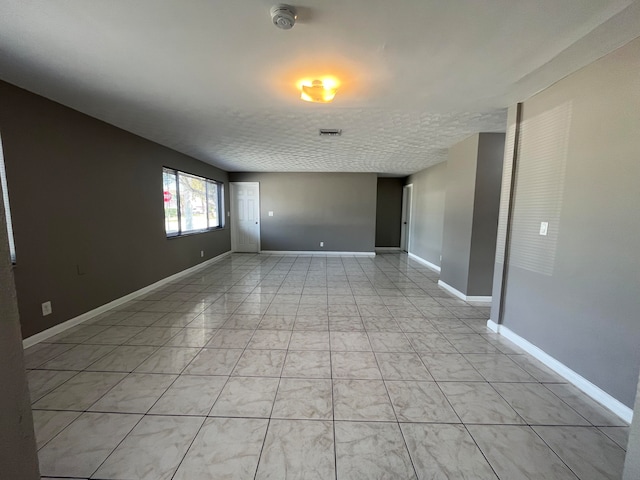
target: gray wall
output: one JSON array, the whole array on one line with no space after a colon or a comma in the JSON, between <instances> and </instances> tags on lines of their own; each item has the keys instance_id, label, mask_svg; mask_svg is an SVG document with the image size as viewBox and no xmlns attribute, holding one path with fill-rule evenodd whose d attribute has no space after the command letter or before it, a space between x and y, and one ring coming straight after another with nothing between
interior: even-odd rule
<instances>
[{"instance_id":1,"label":"gray wall","mask_svg":"<svg viewBox=\"0 0 640 480\"><path fill-rule=\"evenodd\" d=\"M639 277L640 216L637 209L640 204L640 127L638 79L640 68L640 38L560 81L523 103L512 232L505 296L504 325L584 377L629 407L633 407L640 366ZM549 221L549 236L538 235L540 221Z\"/></svg>"},{"instance_id":2,"label":"gray wall","mask_svg":"<svg viewBox=\"0 0 640 480\"><path fill-rule=\"evenodd\" d=\"M444 217L441 280L452 287L465 294L467 292L473 223L473 209L475 194L475 185L479 138L477 134L462 141L450 148L447 163L447 181Z\"/></svg>"},{"instance_id":3,"label":"gray wall","mask_svg":"<svg viewBox=\"0 0 640 480\"><path fill-rule=\"evenodd\" d=\"M376 226L375 247L399 247L401 234L402 191L404 184L404 178L378 178L377 183Z\"/></svg>"},{"instance_id":4,"label":"gray wall","mask_svg":"<svg viewBox=\"0 0 640 480\"><path fill-rule=\"evenodd\" d=\"M504 133L479 133L468 138L450 148L447 163L447 180L443 238L441 280L465 295L472 296L491 296L496 238L500 199L500 188L504 149Z\"/></svg>"},{"instance_id":5,"label":"gray wall","mask_svg":"<svg viewBox=\"0 0 640 480\"><path fill-rule=\"evenodd\" d=\"M515 139L516 135L517 105L508 108L503 164L497 234L496 243L496 250L492 293L491 320L498 324L500 320L500 304L505 254L506 237L512 179L512 168L516 145Z\"/></svg>"},{"instance_id":6,"label":"gray wall","mask_svg":"<svg viewBox=\"0 0 640 480\"><path fill-rule=\"evenodd\" d=\"M230 250L229 229L167 240L165 236L162 188L162 165L226 182L227 174L223 171L11 85L0 82L0 133L3 142L17 253L15 273L23 335L27 337L203 261ZM44 318L41 313L41 302L52 301L53 314ZM206 253L200 258L201 249Z\"/></svg>"},{"instance_id":7,"label":"gray wall","mask_svg":"<svg viewBox=\"0 0 640 480\"><path fill-rule=\"evenodd\" d=\"M471 296L490 296L492 289L498 218L500 203L501 185L505 139L505 133L481 133L479 137L474 203L473 220L467 294Z\"/></svg>"},{"instance_id":8,"label":"gray wall","mask_svg":"<svg viewBox=\"0 0 640 480\"><path fill-rule=\"evenodd\" d=\"M371 173L362 174L358 173L229 173L230 181L247 181L260 182L261 235L261 250L290 251L328 251L373 252L375 245L377 176ZM275 212L273 217L268 216L269 211ZM324 242L324 248L319 247L320 241Z\"/></svg>"},{"instance_id":9,"label":"gray wall","mask_svg":"<svg viewBox=\"0 0 640 480\"><path fill-rule=\"evenodd\" d=\"M2 478L13 479L36 480L40 478L36 453L36 446L30 402L26 378L18 311L14 281L10 259L4 209L0 200L0 367L0 381L3 391L0 397L0 468ZM0 199L2 199L2 189L0 184Z\"/></svg>"},{"instance_id":10,"label":"gray wall","mask_svg":"<svg viewBox=\"0 0 640 480\"><path fill-rule=\"evenodd\" d=\"M442 249L444 214L447 180L447 161L423 170L408 177L406 184L413 184L412 200L413 206L413 215L410 235L410 253L415 255L437 266L441 265L440 258Z\"/></svg>"}]
</instances>

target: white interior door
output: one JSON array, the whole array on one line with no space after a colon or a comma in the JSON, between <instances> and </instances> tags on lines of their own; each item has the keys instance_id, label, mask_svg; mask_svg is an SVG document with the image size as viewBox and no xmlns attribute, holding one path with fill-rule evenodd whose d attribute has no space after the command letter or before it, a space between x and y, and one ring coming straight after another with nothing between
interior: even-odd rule
<instances>
[{"instance_id":1,"label":"white interior door","mask_svg":"<svg viewBox=\"0 0 640 480\"><path fill-rule=\"evenodd\" d=\"M260 218L259 195L259 182L230 182L231 206L231 221L232 227L231 232L232 250L236 252L260 252Z\"/></svg>"},{"instance_id":2,"label":"white interior door","mask_svg":"<svg viewBox=\"0 0 640 480\"><path fill-rule=\"evenodd\" d=\"M401 220L401 248L405 251L409 252L410 242L412 199L412 185L407 185L403 187L402 209Z\"/></svg>"}]
</instances>

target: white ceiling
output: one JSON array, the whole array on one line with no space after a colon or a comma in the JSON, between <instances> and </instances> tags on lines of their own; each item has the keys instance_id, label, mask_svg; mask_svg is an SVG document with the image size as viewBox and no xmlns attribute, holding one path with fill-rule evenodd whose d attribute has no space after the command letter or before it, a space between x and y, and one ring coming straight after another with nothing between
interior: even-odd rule
<instances>
[{"instance_id":1,"label":"white ceiling","mask_svg":"<svg viewBox=\"0 0 640 480\"><path fill-rule=\"evenodd\" d=\"M292 30L282 31L272 26L268 10L276 1L258 0L55 0L0 0L0 78L229 171L344 171L407 175L444 160L447 148L473 133L504 131L505 107L530 95L640 34L640 3L629 0L298 0L290 2L299 9L299 21ZM330 74L339 77L342 83L333 105L309 104L298 100L296 80ZM343 128L342 138L319 138L318 128Z\"/></svg>"}]
</instances>

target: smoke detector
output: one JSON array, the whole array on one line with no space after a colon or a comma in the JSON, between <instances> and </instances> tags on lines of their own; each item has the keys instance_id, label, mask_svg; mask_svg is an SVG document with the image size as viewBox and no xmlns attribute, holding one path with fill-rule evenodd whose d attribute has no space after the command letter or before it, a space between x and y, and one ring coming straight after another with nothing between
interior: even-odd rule
<instances>
[{"instance_id":1,"label":"smoke detector","mask_svg":"<svg viewBox=\"0 0 640 480\"><path fill-rule=\"evenodd\" d=\"M270 11L272 20L274 25L279 28L286 30L291 29L294 25L297 18L297 13L295 7L290 6L285 4L280 4L272 7Z\"/></svg>"}]
</instances>

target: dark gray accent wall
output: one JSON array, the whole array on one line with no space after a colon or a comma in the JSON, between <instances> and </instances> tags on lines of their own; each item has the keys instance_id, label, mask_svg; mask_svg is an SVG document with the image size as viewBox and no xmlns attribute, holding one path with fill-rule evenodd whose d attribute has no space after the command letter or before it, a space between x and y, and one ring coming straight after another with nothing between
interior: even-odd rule
<instances>
[{"instance_id":1,"label":"dark gray accent wall","mask_svg":"<svg viewBox=\"0 0 640 480\"><path fill-rule=\"evenodd\" d=\"M412 184L413 206L413 215L409 243L409 252L437 266L441 265L440 259L442 248L445 202L447 182L447 161L423 170L408 177L405 184Z\"/></svg>"},{"instance_id":2,"label":"dark gray accent wall","mask_svg":"<svg viewBox=\"0 0 640 480\"><path fill-rule=\"evenodd\" d=\"M378 178L377 184L376 225L375 247L400 247L401 227L402 199L402 191L404 184L404 178Z\"/></svg>"},{"instance_id":3,"label":"dark gray accent wall","mask_svg":"<svg viewBox=\"0 0 640 480\"><path fill-rule=\"evenodd\" d=\"M505 144L505 133L481 133L479 137L473 216L467 295L472 296L490 296L492 289L500 200L504 150Z\"/></svg>"},{"instance_id":4,"label":"dark gray accent wall","mask_svg":"<svg viewBox=\"0 0 640 480\"><path fill-rule=\"evenodd\" d=\"M162 166L168 166L224 182L228 193L226 172L6 83L0 82L0 133L3 142L17 254L15 274L23 336L27 337L230 250L229 229L171 239L165 237L162 186ZM44 318L41 313L41 302L52 301L53 314Z\"/></svg>"},{"instance_id":5,"label":"dark gray accent wall","mask_svg":"<svg viewBox=\"0 0 640 480\"><path fill-rule=\"evenodd\" d=\"M640 285L638 273L640 269L640 216L637 209L640 204L640 127L638 79L640 68L640 38L562 80L523 103L515 186L512 231L504 303L504 325L628 406L633 407L640 366ZM538 230L542 221L549 221L549 235L540 237Z\"/></svg>"},{"instance_id":6,"label":"dark gray accent wall","mask_svg":"<svg viewBox=\"0 0 640 480\"><path fill-rule=\"evenodd\" d=\"M30 400L27 384L17 302L9 250L4 209L0 201L0 371L0 381L3 391L0 397L0 469L3 478L10 479L36 480L40 478ZM0 184L0 198L2 198L2 188Z\"/></svg>"},{"instance_id":7,"label":"dark gray accent wall","mask_svg":"<svg viewBox=\"0 0 640 480\"><path fill-rule=\"evenodd\" d=\"M362 173L229 173L230 181L260 182L261 238L261 249L276 251L317 251L374 252L376 224L376 202L377 174ZM269 211L275 212L272 217L267 216ZM320 241L324 242L324 247L320 247Z\"/></svg>"},{"instance_id":8,"label":"dark gray accent wall","mask_svg":"<svg viewBox=\"0 0 640 480\"><path fill-rule=\"evenodd\" d=\"M472 136L450 148L447 164L447 184L444 221L441 280L467 296L491 296L499 209L505 134L499 133L481 133Z\"/></svg>"}]
</instances>

